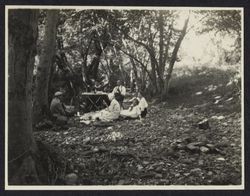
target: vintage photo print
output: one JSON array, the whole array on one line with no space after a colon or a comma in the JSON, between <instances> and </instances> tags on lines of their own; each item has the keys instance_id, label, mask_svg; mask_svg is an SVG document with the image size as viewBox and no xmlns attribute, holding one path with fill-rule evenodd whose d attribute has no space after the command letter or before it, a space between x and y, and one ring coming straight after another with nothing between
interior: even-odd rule
<instances>
[{"instance_id":1,"label":"vintage photo print","mask_svg":"<svg viewBox=\"0 0 250 196\"><path fill-rule=\"evenodd\" d=\"M244 27L244 9L240 7L189 7L83 6L31 6L5 5L5 12L5 186L5 190L187 190L243 190L245 182L244 127L244 63L243 59Z\"/></svg>"}]
</instances>

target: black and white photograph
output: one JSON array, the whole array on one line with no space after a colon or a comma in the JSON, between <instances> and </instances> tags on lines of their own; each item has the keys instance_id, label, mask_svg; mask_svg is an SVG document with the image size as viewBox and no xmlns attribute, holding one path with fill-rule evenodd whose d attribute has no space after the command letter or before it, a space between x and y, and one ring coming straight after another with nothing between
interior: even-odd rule
<instances>
[{"instance_id":1,"label":"black and white photograph","mask_svg":"<svg viewBox=\"0 0 250 196\"><path fill-rule=\"evenodd\" d=\"M244 162L244 75L243 41L244 35L244 9L240 7L163 7L83 6L21 6L7 5L5 9L5 124L5 190L96 190L193 189L232 189L243 190L245 181Z\"/></svg>"}]
</instances>

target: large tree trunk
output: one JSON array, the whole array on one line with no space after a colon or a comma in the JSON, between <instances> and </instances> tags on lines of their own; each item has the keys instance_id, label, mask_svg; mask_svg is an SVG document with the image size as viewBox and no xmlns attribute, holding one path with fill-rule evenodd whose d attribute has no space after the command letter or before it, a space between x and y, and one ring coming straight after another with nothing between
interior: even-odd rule
<instances>
[{"instance_id":1,"label":"large tree trunk","mask_svg":"<svg viewBox=\"0 0 250 196\"><path fill-rule=\"evenodd\" d=\"M53 61L53 56L55 55L56 39L56 29L58 17L58 11L56 10L48 10L47 13L47 22L45 28L45 32L43 44L42 49L42 53L40 58L40 62L37 68L36 84L36 88L34 100L34 123L37 123L49 114L48 91L49 79L50 71Z\"/></svg>"},{"instance_id":2,"label":"large tree trunk","mask_svg":"<svg viewBox=\"0 0 250 196\"><path fill-rule=\"evenodd\" d=\"M149 46L150 47L146 48L150 56L151 68L151 75L153 83L152 83L154 87L154 94L157 94L160 89L159 88L157 80L157 73L158 71L159 73L159 69L158 69L159 67L158 63L156 59L156 55L154 50L153 41L154 43L152 36L150 36L149 39ZM158 73L158 74L159 76L160 74Z\"/></svg>"},{"instance_id":3,"label":"large tree trunk","mask_svg":"<svg viewBox=\"0 0 250 196\"><path fill-rule=\"evenodd\" d=\"M94 33L94 45L95 53L93 59L91 63L88 67L87 76L88 74L89 78L96 80L98 75L99 65L101 57L103 51L106 47L107 45L106 43L101 46L101 42L98 38L97 33Z\"/></svg>"},{"instance_id":4,"label":"large tree trunk","mask_svg":"<svg viewBox=\"0 0 250 196\"><path fill-rule=\"evenodd\" d=\"M165 79L164 86L161 96L162 101L164 99L165 99L168 93L170 81L171 77L175 62L176 62L177 54L182 42L184 37L185 37L188 25L189 19L188 17L185 22L184 26L181 32L181 34L178 39L175 45L170 61L168 69L168 72Z\"/></svg>"},{"instance_id":5,"label":"large tree trunk","mask_svg":"<svg viewBox=\"0 0 250 196\"><path fill-rule=\"evenodd\" d=\"M32 133L32 78L34 61L34 57L36 53L37 27L37 22L38 10L25 10L21 9L19 10L9 10L9 37L8 42L9 46L8 69L9 74L8 105L8 174L9 184L38 184L40 183L38 179L35 167L35 162L32 157L32 155L37 149Z\"/></svg>"}]
</instances>

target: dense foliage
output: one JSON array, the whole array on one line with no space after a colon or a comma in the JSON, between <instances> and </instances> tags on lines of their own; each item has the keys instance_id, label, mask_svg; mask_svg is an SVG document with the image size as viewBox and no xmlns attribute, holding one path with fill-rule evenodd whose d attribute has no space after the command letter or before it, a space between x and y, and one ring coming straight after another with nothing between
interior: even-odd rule
<instances>
[{"instance_id":1,"label":"dense foliage","mask_svg":"<svg viewBox=\"0 0 250 196\"><path fill-rule=\"evenodd\" d=\"M183 59L183 53L180 55L182 48L182 42L189 33L193 31L198 35L213 34L215 38L211 38L211 42L216 46L220 57L217 62L220 64L236 64L240 62L241 46L241 16L239 10L212 10L194 11L172 10L96 10L89 9L85 10L60 10L59 19L57 26L57 41L55 62L52 68L52 85L49 90L50 98L56 90L63 89L68 93L68 103L75 103L80 92L89 90L89 86L93 85L94 81L101 83L105 78L109 81L104 90L110 91L114 86L119 77L127 87L131 87L131 82L135 81L138 89L143 91L150 96L159 96L163 100L168 94L172 73L174 69L174 65ZM40 37L38 41L38 51L41 51L41 44L43 41L46 11L41 11L39 28L40 32ZM232 40L235 40L233 46L229 49L225 49L220 40L224 37L228 37Z\"/></svg>"}]
</instances>

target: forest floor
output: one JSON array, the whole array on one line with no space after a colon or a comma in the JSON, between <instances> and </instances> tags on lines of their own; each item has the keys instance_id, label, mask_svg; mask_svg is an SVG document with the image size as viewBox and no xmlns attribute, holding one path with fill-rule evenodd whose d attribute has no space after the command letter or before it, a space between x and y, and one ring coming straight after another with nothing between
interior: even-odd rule
<instances>
[{"instance_id":1,"label":"forest floor","mask_svg":"<svg viewBox=\"0 0 250 196\"><path fill-rule=\"evenodd\" d=\"M71 118L71 127L65 130L46 129L34 132L35 138L51 146L61 152L62 156L67 163L67 168L65 173L76 173L79 179L77 184L86 185L230 185L241 185L241 118L240 99L237 90L233 84L229 82L228 78L216 80L208 80L204 83L205 77L210 74L207 72L199 75L203 82L199 82L199 78L196 76L196 86L190 83L185 85L188 91L172 95L167 102L157 103L155 100L149 103L149 112L147 116L143 121L135 120L121 120L107 124L87 125L81 124L77 118ZM198 125L200 121L205 121L205 123Z\"/></svg>"}]
</instances>

